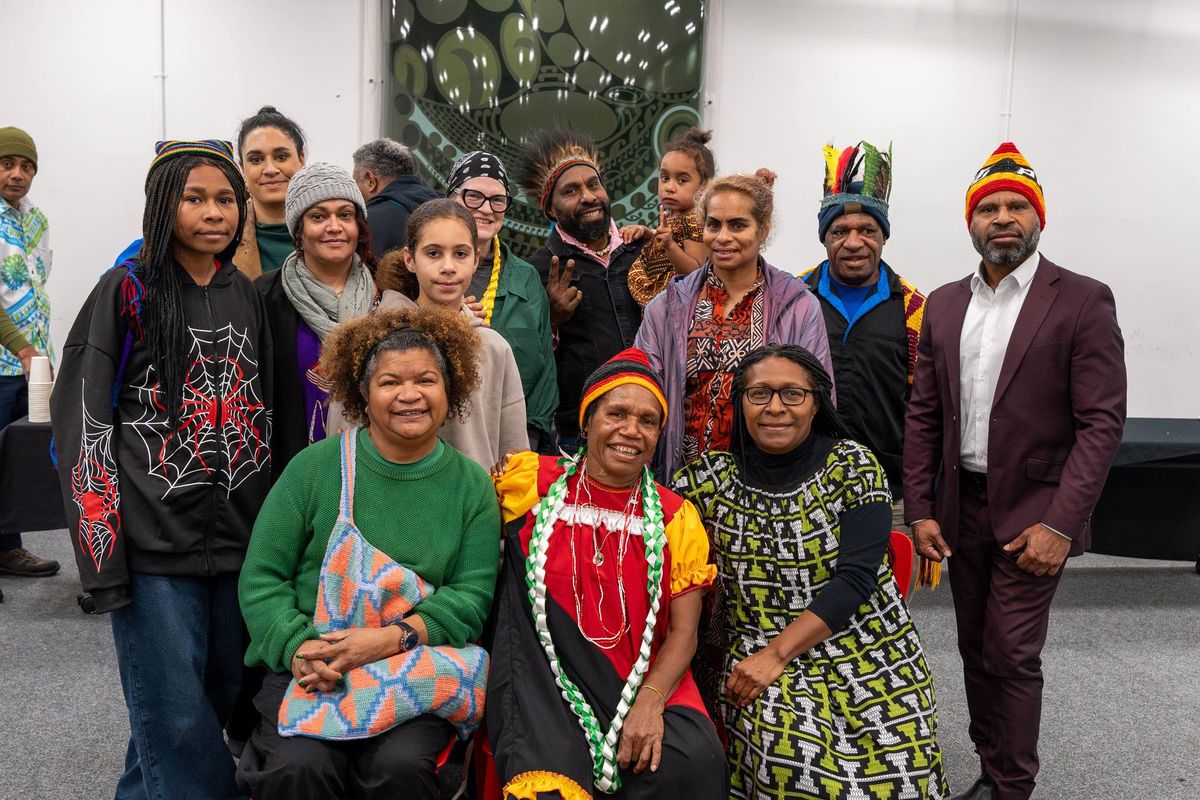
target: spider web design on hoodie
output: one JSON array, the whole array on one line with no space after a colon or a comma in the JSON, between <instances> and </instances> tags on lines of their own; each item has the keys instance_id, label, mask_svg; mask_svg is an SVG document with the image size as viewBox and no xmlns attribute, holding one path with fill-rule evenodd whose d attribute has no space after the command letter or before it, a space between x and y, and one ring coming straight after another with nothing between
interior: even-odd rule
<instances>
[{"instance_id":1,"label":"spider web design on hoodie","mask_svg":"<svg viewBox=\"0 0 1200 800\"><path fill-rule=\"evenodd\" d=\"M120 527L120 503L117 467L111 451L113 426L93 419L84 404L82 412L81 442L79 456L71 472L71 485L72 497L80 513L77 531L81 551L89 556L98 574L103 564L112 555Z\"/></svg>"},{"instance_id":2,"label":"spider web design on hoodie","mask_svg":"<svg viewBox=\"0 0 1200 800\"><path fill-rule=\"evenodd\" d=\"M180 427L168 434L168 417L153 366L148 367L139 384L130 384L137 393L142 416L125 424L138 433L145 447L150 474L165 481L163 499L179 488L213 484L215 474L217 485L229 495L247 478L269 465L270 417L254 381L259 369L246 334L228 325L215 331L191 328L191 360L183 386Z\"/></svg>"}]
</instances>

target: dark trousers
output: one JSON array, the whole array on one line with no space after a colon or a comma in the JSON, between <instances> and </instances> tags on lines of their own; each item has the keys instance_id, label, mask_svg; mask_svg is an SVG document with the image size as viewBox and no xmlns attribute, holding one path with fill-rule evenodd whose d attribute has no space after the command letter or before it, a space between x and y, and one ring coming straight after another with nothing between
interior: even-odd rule
<instances>
[{"instance_id":1,"label":"dark trousers","mask_svg":"<svg viewBox=\"0 0 1200 800\"><path fill-rule=\"evenodd\" d=\"M330 798L345 798L349 800L435 800L440 796L436 776L436 757L451 741L455 729L447 721L432 715L423 715L370 738L350 741L332 741L300 736L281 737L277 728L278 711L292 676L288 673L268 673L254 702L262 716L240 759L237 774L238 786L256 800L326 800Z\"/></svg>"},{"instance_id":2,"label":"dark trousers","mask_svg":"<svg viewBox=\"0 0 1200 800\"><path fill-rule=\"evenodd\" d=\"M10 423L27 415L28 391L27 378L23 375L16 376L0 376L0 430ZM22 547L21 532L0 531L0 551L16 549Z\"/></svg>"},{"instance_id":3,"label":"dark trousers","mask_svg":"<svg viewBox=\"0 0 1200 800\"><path fill-rule=\"evenodd\" d=\"M1040 724L1043 681L1040 656L1046 639L1050 606L1062 574L1038 577L1019 569L1016 555L1005 554L993 533L984 482L964 476L960 498L960 529L949 572L956 617L959 649L963 664L970 721L969 731L986 774L996 783L996 800L1023 800L1032 794L1039 765L1037 746Z\"/></svg>"},{"instance_id":4,"label":"dark trousers","mask_svg":"<svg viewBox=\"0 0 1200 800\"><path fill-rule=\"evenodd\" d=\"M242 651L242 626L237 599L237 576L232 574L208 578L160 576L134 572L130 577L131 604L112 613L112 625L123 691L128 708L131 728L124 773L116 789L116 800L231 800L244 797L234 783L235 764L222 736L222 727L240 687Z\"/></svg>"}]
</instances>

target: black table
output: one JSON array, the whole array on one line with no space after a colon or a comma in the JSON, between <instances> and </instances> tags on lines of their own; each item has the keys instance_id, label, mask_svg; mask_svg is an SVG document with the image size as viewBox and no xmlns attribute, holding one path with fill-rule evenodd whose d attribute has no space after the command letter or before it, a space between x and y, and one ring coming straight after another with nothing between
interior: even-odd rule
<instances>
[{"instance_id":1,"label":"black table","mask_svg":"<svg viewBox=\"0 0 1200 800\"><path fill-rule=\"evenodd\" d=\"M64 529L66 524L62 495L57 473L50 456L52 433L49 423L32 423L25 417L10 424L0 431L0 531L19 532Z\"/></svg>"},{"instance_id":2,"label":"black table","mask_svg":"<svg viewBox=\"0 0 1200 800\"><path fill-rule=\"evenodd\" d=\"M1092 551L1112 555L1173 560L1196 560L1200 570L1200 419L1130 418L1127 422L1123 438L1093 518Z\"/></svg>"}]
</instances>

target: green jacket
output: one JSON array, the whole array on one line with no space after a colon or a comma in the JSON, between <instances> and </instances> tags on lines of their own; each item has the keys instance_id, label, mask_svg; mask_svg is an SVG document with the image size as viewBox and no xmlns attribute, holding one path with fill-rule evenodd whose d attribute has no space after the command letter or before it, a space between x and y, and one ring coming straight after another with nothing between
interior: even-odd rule
<instances>
[{"instance_id":1,"label":"green jacket","mask_svg":"<svg viewBox=\"0 0 1200 800\"><path fill-rule=\"evenodd\" d=\"M553 352L548 299L537 272L528 262L513 254L501 243L503 259L491 325L509 344L514 354L524 391L528 426L540 430L544 437L550 432L553 415L558 405L557 371Z\"/></svg>"}]
</instances>

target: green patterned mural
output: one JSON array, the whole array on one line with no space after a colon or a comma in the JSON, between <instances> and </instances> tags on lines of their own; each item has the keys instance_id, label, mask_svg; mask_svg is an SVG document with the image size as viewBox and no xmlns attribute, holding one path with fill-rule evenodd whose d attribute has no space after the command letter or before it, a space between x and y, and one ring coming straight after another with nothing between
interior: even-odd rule
<instances>
[{"instance_id":1,"label":"green patterned mural","mask_svg":"<svg viewBox=\"0 0 1200 800\"><path fill-rule=\"evenodd\" d=\"M523 136L534 128L565 125L590 133L600 148L614 218L619 222L657 219L657 171L663 148L673 136L699 123L698 100L701 71L703 2L694 0L391 0L389 98L385 116L386 133L409 146L417 156L424 180L440 188L453 161L462 153L479 148L497 153L511 170ZM522 197L507 214L508 240L521 253L540 247L548 231L542 211Z\"/></svg>"}]
</instances>

